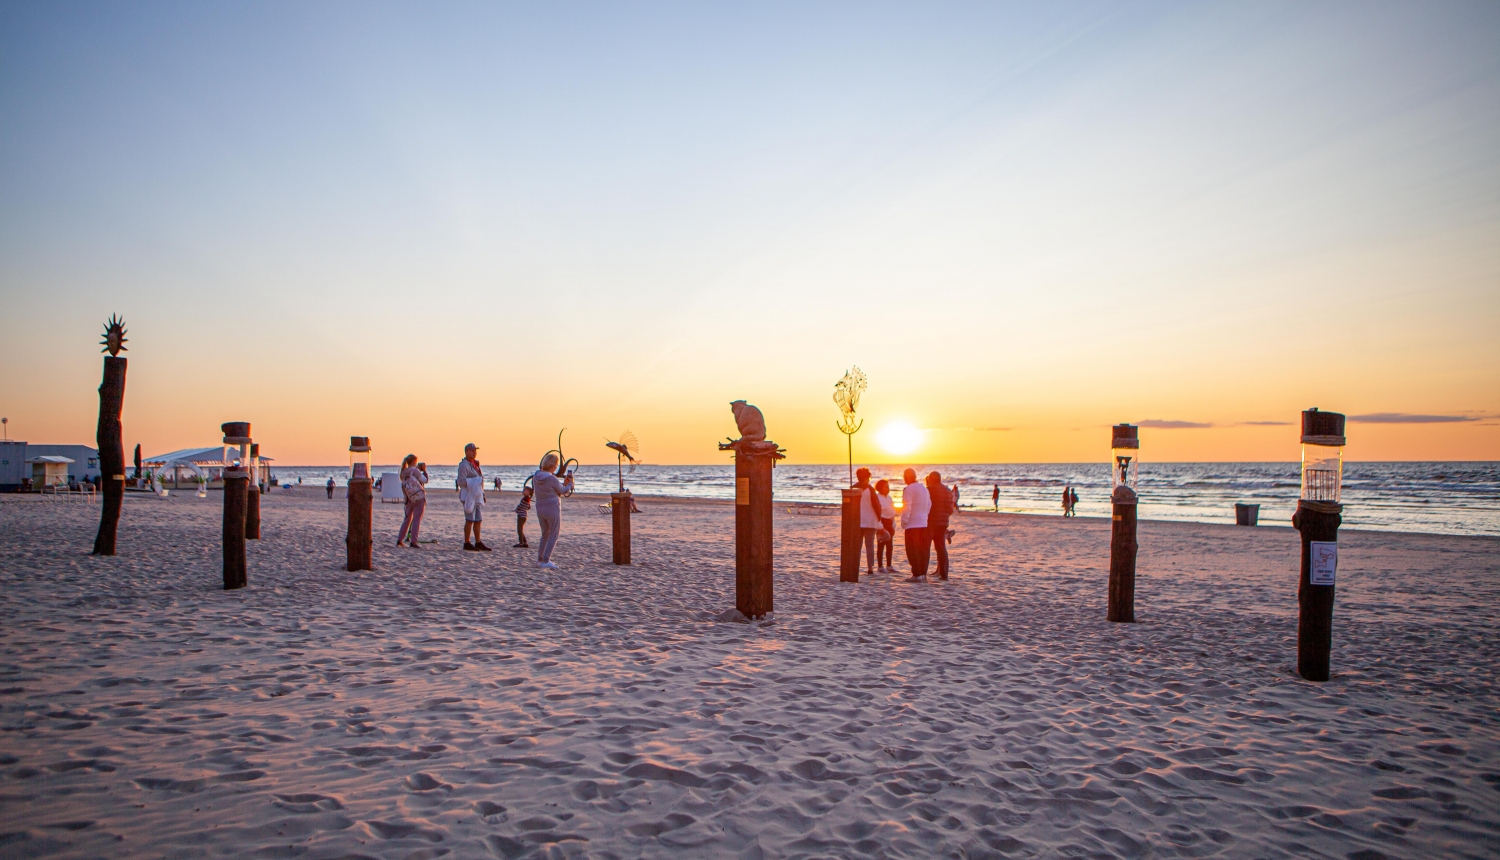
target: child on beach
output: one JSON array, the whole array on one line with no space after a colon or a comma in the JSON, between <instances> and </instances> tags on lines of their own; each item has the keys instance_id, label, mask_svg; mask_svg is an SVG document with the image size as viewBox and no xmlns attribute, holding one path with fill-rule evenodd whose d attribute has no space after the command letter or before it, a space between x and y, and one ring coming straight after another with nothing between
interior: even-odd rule
<instances>
[{"instance_id":1,"label":"child on beach","mask_svg":"<svg viewBox=\"0 0 1500 860\"><path fill-rule=\"evenodd\" d=\"M533 489L529 486L524 488L519 502L515 509L517 520L516 528L519 542L513 545L513 548L525 548L529 547L524 531L525 526L532 504Z\"/></svg>"},{"instance_id":2,"label":"child on beach","mask_svg":"<svg viewBox=\"0 0 1500 860\"><path fill-rule=\"evenodd\" d=\"M881 528L877 536L877 557L878 569L883 572L888 571L894 572L892 561L895 510L893 501L890 496L890 486L887 480L882 479L876 483L877 499Z\"/></svg>"}]
</instances>

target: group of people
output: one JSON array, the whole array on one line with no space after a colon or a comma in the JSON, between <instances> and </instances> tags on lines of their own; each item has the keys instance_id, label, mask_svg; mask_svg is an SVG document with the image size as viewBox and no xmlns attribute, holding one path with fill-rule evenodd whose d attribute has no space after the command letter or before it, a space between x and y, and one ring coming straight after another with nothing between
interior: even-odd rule
<instances>
[{"instance_id":1,"label":"group of people","mask_svg":"<svg viewBox=\"0 0 1500 860\"><path fill-rule=\"evenodd\" d=\"M1062 495L1062 505L1064 517L1072 517L1076 516L1075 508L1079 500L1078 496L1070 484L1064 488Z\"/></svg>"},{"instance_id":2,"label":"group of people","mask_svg":"<svg viewBox=\"0 0 1500 860\"><path fill-rule=\"evenodd\" d=\"M950 519L957 508L957 487L947 488L938 472L931 472L919 483L915 470L908 468L903 474L901 522L907 559L911 570L911 581L925 581L931 559L936 556L935 578L945 581L949 576L949 560L947 546L955 532L949 528ZM868 574L895 570L892 561L895 527L895 501L891 498L889 481L881 480L871 486L869 468L860 468L854 488L860 491L860 524Z\"/></svg>"},{"instance_id":3,"label":"group of people","mask_svg":"<svg viewBox=\"0 0 1500 860\"><path fill-rule=\"evenodd\" d=\"M537 565L547 569L558 568L551 558L560 530L560 498L573 492L573 478L571 473L560 479L555 473L558 465L557 455L549 453L523 489L521 499L516 508L518 541L513 548L529 548L525 533L525 525L534 504L541 531ZM463 460L459 463L455 482L464 511L464 535L463 550L485 552L492 551L482 540L483 510L487 503L483 469L477 458L478 447L470 442L465 447ZM425 487L429 480L424 463L419 463L415 454L410 454L403 461L400 474L405 510L396 545L419 549L419 531L425 507ZM495 487L501 486L496 478Z\"/></svg>"}]
</instances>

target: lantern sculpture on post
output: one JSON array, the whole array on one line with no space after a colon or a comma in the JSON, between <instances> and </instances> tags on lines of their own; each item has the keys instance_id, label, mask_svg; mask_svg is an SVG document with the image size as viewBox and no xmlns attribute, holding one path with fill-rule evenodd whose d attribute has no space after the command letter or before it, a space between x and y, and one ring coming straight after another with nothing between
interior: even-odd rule
<instances>
[{"instance_id":1,"label":"lantern sculpture on post","mask_svg":"<svg viewBox=\"0 0 1500 860\"><path fill-rule=\"evenodd\" d=\"M1302 412L1302 452L1301 493L1292 524L1300 531L1302 549L1299 585L1298 674L1306 680L1322 682L1330 678L1331 633L1337 566L1337 532L1341 522L1341 498L1345 415L1313 409Z\"/></svg>"},{"instance_id":2,"label":"lantern sculpture on post","mask_svg":"<svg viewBox=\"0 0 1500 860\"><path fill-rule=\"evenodd\" d=\"M224 507L222 532L223 576L225 591L245 587L247 582L245 547L247 518L247 504L249 476L245 466L248 456L247 446L251 443L251 424L247 422L229 422L221 425L224 449L223 458ZM231 467L229 457L230 446L239 446L239 460Z\"/></svg>"},{"instance_id":3,"label":"lantern sculpture on post","mask_svg":"<svg viewBox=\"0 0 1500 860\"><path fill-rule=\"evenodd\" d=\"M371 450L368 437L351 437L348 483L348 496L347 571L372 570L372 515L373 483L371 477Z\"/></svg>"},{"instance_id":4,"label":"lantern sculpture on post","mask_svg":"<svg viewBox=\"0 0 1500 860\"><path fill-rule=\"evenodd\" d=\"M104 359L103 376L99 390L100 406L96 436L102 480L103 503L100 523L93 549L93 555L113 556L116 552L117 527L124 496L125 469L121 415L126 377L127 359L119 356L120 351L128 351L124 321L113 314L105 326L103 345L109 356ZM9 423L7 418L0 423Z\"/></svg>"},{"instance_id":5,"label":"lantern sculpture on post","mask_svg":"<svg viewBox=\"0 0 1500 860\"><path fill-rule=\"evenodd\" d=\"M1107 619L1112 622L1134 623L1135 574L1137 550L1137 484L1140 466L1138 428L1130 423L1113 426L1112 437L1111 491L1112 511L1111 554L1108 594Z\"/></svg>"}]
</instances>

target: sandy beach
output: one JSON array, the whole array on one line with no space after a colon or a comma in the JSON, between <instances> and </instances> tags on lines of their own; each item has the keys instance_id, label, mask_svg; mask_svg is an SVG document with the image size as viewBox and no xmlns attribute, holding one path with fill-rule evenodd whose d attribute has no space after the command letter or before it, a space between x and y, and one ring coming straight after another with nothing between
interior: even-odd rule
<instances>
[{"instance_id":1,"label":"sandy beach","mask_svg":"<svg viewBox=\"0 0 1500 860\"><path fill-rule=\"evenodd\" d=\"M733 603L733 506L721 502L642 499L631 568L609 565L609 521L594 498L567 499L555 573L535 569L533 552L512 549L514 494L490 495L485 554L460 551L461 512L453 493L432 492L421 550L393 548L399 506L375 504L375 572L344 572L345 503L314 489L265 496L263 540L250 544L248 589L220 590L220 497L127 495L117 558L90 557L98 507L0 496L0 820L0 857L968 857L1478 858L1500 856L1500 539L1344 531L1330 683L1313 685L1294 676L1298 536L1289 528L1142 522L1136 625L1106 624L1107 520L961 514L950 582L915 585L887 573L847 586L836 579L837 518L777 512L776 615L760 625L713 621Z\"/></svg>"}]
</instances>

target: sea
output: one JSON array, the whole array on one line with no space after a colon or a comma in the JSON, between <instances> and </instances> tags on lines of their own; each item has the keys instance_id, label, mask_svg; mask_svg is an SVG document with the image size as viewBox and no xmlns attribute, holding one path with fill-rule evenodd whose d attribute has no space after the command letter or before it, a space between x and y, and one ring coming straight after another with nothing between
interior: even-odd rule
<instances>
[{"instance_id":1,"label":"sea","mask_svg":"<svg viewBox=\"0 0 1500 860\"><path fill-rule=\"evenodd\" d=\"M1346 462L1343 487L1343 528L1443 534L1500 536L1500 462ZM1289 525L1299 494L1299 463L1146 463L1141 468L1138 487L1141 519L1233 524L1236 503L1259 505L1259 522L1264 525ZM1009 513L1060 516L1063 489L1071 486L1079 496L1078 516L1109 516L1109 467L1107 463L989 464L915 466L920 476L936 469L947 485L958 484L962 509L993 510L993 488L1000 488L998 510ZM728 464L691 466L643 465L623 477L635 495L727 499L734 497L733 466ZM849 482L847 466L782 464L773 473L775 500L802 511L806 505L836 505ZM278 480L323 486L330 476L343 486L348 467L275 467ZM578 492L607 493L618 489L617 468L610 466L581 466L575 475ZM487 479L501 478L503 489L517 490L534 470L533 466L484 466ZM427 465L432 487L452 487L457 476L454 465ZM870 466L875 480L888 479L898 497L903 466ZM373 467L374 475L399 471L395 465Z\"/></svg>"}]
</instances>

